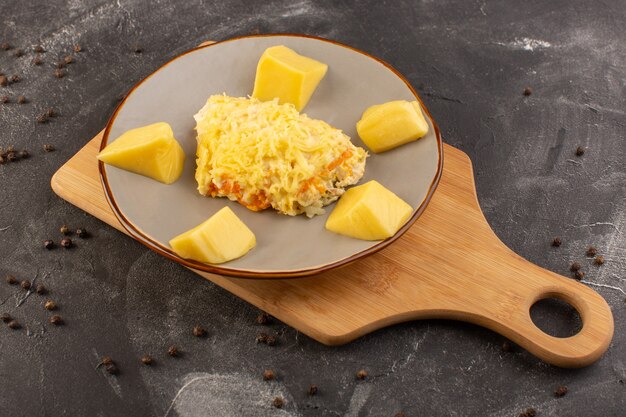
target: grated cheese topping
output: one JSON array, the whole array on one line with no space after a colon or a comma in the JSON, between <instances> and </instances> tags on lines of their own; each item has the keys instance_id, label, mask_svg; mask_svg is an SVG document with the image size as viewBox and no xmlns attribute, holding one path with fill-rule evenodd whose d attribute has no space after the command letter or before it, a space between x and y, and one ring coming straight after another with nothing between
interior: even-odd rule
<instances>
[{"instance_id":1,"label":"grated cheese topping","mask_svg":"<svg viewBox=\"0 0 626 417\"><path fill-rule=\"evenodd\" d=\"M356 147L344 133L323 121L310 118L298 112L292 104L279 104L277 99L263 102L254 98L232 97L224 95L213 95L195 116L197 136L197 167L195 175L199 192L203 195L215 197L226 197L256 211L272 207L282 213L292 216L303 213L310 217L324 213L323 207L338 199L345 191L345 187L357 183L364 173L367 152L362 148Z\"/></svg>"}]
</instances>

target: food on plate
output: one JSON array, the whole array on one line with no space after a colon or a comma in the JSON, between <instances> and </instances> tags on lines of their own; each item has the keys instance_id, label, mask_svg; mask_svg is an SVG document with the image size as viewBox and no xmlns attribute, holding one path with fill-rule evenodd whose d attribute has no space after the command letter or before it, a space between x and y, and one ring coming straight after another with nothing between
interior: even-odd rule
<instances>
[{"instance_id":1,"label":"food on plate","mask_svg":"<svg viewBox=\"0 0 626 417\"><path fill-rule=\"evenodd\" d=\"M351 188L343 195L328 218L326 224L326 229L336 233L364 240L381 240L392 236L406 223L414 209L395 194L376 181L372 180L362 185Z\"/></svg>"},{"instance_id":2,"label":"food on plate","mask_svg":"<svg viewBox=\"0 0 626 417\"><path fill-rule=\"evenodd\" d=\"M299 113L292 104L279 104L277 99L263 102L253 98L239 98L222 95L213 95L195 116L197 135L197 167L195 176L200 194L215 197L226 197L254 211L258 211L271 207L284 214L293 215L304 213L309 217L324 213L324 207L343 195L345 187L357 183L364 173L367 152L362 148L356 147L344 133L324 122Z\"/></svg>"},{"instance_id":3,"label":"food on plate","mask_svg":"<svg viewBox=\"0 0 626 417\"><path fill-rule=\"evenodd\" d=\"M428 125L421 110L420 105L417 101L410 102L402 100L397 100L369 107L363 114L361 119L356 125L358 134L368 148L376 153L386 151L423 137L428 131Z\"/></svg>"},{"instance_id":4,"label":"food on plate","mask_svg":"<svg viewBox=\"0 0 626 417\"><path fill-rule=\"evenodd\" d=\"M301 55L286 47L281 45L267 48L262 55L258 63L253 93L253 97L263 101L271 100L278 97L280 104L292 103L299 112L306 106L311 96L326 73L328 68L326 64Z\"/></svg>"},{"instance_id":5,"label":"food on plate","mask_svg":"<svg viewBox=\"0 0 626 417\"><path fill-rule=\"evenodd\" d=\"M256 245L256 239L253 233L236 215L229 207L224 207L200 225L172 239L169 243L176 254L185 259L190 259L205 263L217 264L222 263L241 257Z\"/></svg>"},{"instance_id":6,"label":"food on plate","mask_svg":"<svg viewBox=\"0 0 626 417\"><path fill-rule=\"evenodd\" d=\"M164 122L160 122L127 131L105 147L97 156L99 160L107 164L151 178L166 184L170 184L176 181L182 173L185 156L184 151L176 140L170 125Z\"/></svg>"}]
</instances>

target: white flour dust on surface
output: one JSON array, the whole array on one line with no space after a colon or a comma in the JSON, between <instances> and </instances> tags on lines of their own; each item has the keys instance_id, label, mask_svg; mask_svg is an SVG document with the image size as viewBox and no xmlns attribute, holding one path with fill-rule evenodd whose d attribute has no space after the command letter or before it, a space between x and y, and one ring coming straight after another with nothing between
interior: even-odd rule
<instances>
[{"instance_id":1,"label":"white flour dust on surface","mask_svg":"<svg viewBox=\"0 0 626 417\"><path fill-rule=\"evenodd\" d=\"M246 375L236 374L223 374L193 373L185 376L182 385L165 414L165 417L247 417L251 416L262 417L296 417L300 415L293 408L293 399L280 382L274 381L267 382ZM280 409L273 406L272 402L275 397L281 397L285 402L284 408Z\"/></svg>"},{"instance_id":2,"label":"white flour dust on surface","mask_svg":"<svg viewBox=\"0 0 626 417\"><path fill-rule=\"evenodd\" d=\"M516 49L529 51L533 51L537 49L544 49L552 47L552 44L546 41L540 40L524 37L520 38L516 38L510 42L495 42L495 44L507 47L511 49Z\"/></svg>"}]
</instances>

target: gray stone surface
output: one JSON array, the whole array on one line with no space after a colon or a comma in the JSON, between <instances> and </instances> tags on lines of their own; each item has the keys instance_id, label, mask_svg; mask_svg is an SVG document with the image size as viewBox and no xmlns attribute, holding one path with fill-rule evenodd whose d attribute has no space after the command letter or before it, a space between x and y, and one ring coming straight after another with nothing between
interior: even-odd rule
<instances>
[{"instance_id":1,"label":"gray stone surface","mask_svg":"<svg viewBox=\"0 0 626 417\"><path fill-rule=\"evenodd\" d=\"M51 292L45 297L34 294L17 306L23 291L0 282L0 312L9 312L24 326L15 332L0 322L0 416L393 416L402 410L408 416L516 416L527 407L536 407L540 416L624 416L626 407L626 337L624 333L626 273L626 149L625 142L626 4L622 1L399 1L151 2L134 0L102 1L0 1L0 39L25 50L24 57L14 57L15 50L0 52L0 72L21 75L22 81L0 90L12 102L0 105L0 145L29 149L31 159L0 166L0 275L11 274L45 284ZM445 140L467 152L473 159L480 202L494 230L510 248L543 267L567 275L570 262L578 259L587 273L586 280L608 300L615 314L616 333L608 353L595 365L579 370L565 370L546 365L520 349L503 353L501 336L469 324L443 321L412 322L378 331L343 347L325 347L277 321L267 329L255 324L256 309L149 250L55 196L49 188L49 177L103 127L116 105L116 98L167 60L207 39L217 40L258 32L300 32L342 41L387 60L410 79L441 126ZM42 239L58 238L61 224L89 229L93 235L70 250L43 250ZM539 309L536 316L555 332L566 333L577 320L566 307L551 306L565 321L550 320L549 308ZM53 77L53 63L71 53L74 43L84 47L61 80ZM47 298L57 300L66 326L50 326L43 302ZM121 370L117 377L95 368L101 355L112 355ZM279 333L276 347L255 344L257 332L270 330ZM588 245L595 245L608 261L598 268L584 255ZM51 106L59 113L47 124L36 124L35 117ZM198 323L211 330L207 339L193 338L191 328ZM36 43L46 48L40 67L31 64ZM184 354L176 360L165 355L168 345L177 344ZM140 365L139 356L150 352L157 362L152 368ZM287 400L283 410L273 409L270 401L278 394ZM358 382L353 375L361 368L369 370L369 381ZM275 369L277 381L263 382L263 369ZM571 391L559 400L552 393L561 384ZM306 391L312 382L319 386L319 395L310 398ZM552 249L550 241L558 234L564 244ZM588 148L581 158L573 154L578 145ZM58 150L46 154L41 148L49 142ZM29 99L27 104L15 103L21 93ZM521 95L527 85L534 90L530 97Z\"/></svg>"}]
</instances>

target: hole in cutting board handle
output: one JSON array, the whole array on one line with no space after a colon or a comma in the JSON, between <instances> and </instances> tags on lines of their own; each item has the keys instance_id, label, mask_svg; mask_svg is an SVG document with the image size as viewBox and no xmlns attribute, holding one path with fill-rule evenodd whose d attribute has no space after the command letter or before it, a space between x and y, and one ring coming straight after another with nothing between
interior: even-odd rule
<instances>
[{"instance_id":1,"label":"hole in cutting board handle","mask_svg":"<svg viewBox=\"0 0 626 417\"><path fill-rule=\"evenodd\" d=\"M565 338L573 336L577 334L582 330L583 324L580 314L576 308L562 298L555 294L551 294L543 297L536 301L530 308L530 316L533 323L542 331L551 336L561 338Z\"/></svg>"}]
</instances>

